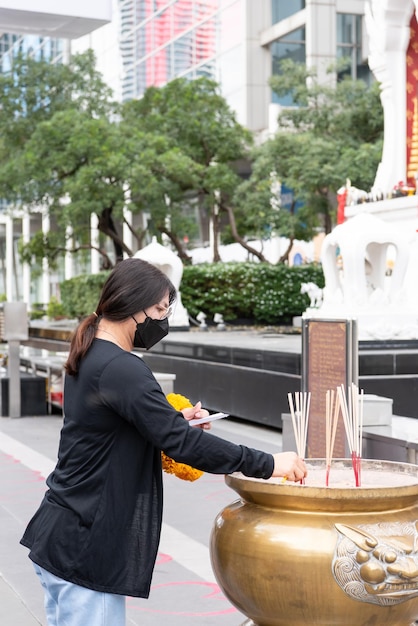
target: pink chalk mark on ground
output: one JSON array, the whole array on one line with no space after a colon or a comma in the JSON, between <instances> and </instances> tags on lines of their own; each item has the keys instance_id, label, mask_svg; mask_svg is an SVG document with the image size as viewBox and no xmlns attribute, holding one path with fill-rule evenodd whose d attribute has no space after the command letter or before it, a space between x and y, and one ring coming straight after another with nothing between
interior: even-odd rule
<instances>
[{"instance_id":1,"label":"pink chalk mark on ground","mask_svg":"<svg viewBox=\"0 0 418 626\"><path fill-rule=\"evenodd\" d=\"M159 553L157 554L156 565L160 565L168 562L173 560L171 556L167 554L161 553Z\"/></svg>"}]
</instances>

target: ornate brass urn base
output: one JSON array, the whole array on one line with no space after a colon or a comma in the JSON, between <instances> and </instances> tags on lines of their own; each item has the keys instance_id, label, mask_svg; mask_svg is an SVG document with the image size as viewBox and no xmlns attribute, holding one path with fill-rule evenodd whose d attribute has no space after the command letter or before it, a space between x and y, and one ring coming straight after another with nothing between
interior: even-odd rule
<instances>
[{"instance_id":1,"label":"ornate brass urn base","mask_svg":"<svg viewBox=\"0 0 418 626\"><path fill-rule=\"evenodd\" d=\"M418 466L384 461L362 461L362 487L357 488L342 481L333 484L333 473L352 481L351 460L340 460L333 463L330 476L330 487L310 481L318 473L325 476L323 459L308 460L309 475L305 485L283 484L273 478L267 481L249 479L237 473L226 477L227 483L241 498L222 510L216 518L211 538L211 553L212 565L220 587L231 602L250 619L241 626L316 626L412 626L418 618Z\"/></svg>"}]
</instances>

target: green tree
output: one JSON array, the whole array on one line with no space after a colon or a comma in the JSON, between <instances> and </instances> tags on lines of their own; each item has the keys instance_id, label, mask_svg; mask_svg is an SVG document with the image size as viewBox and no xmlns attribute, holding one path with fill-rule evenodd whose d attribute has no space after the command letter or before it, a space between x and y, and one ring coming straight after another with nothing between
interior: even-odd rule
<instances>
[{"instance_id":1,"label":"green tree","mask_svg":"<svg viewBox=\"0 0 418 626\"><path fill-rule=\"evenodd\" d=\"M75 55L69 65L56 65L19 58L11 75L0 77L0 128L5 130L0 148L0 196L15 204L22 204L30 209L44 206L58 224L58 229L48 234L39 233L21 250L24 260L46 256L52 264L64 250L69 231L76 244L74 251L90 247L89 228L91 214L96 213L102 238L110 237L113 242L116 260L133 253L122 240L118 227L124 218L123 208L128 204L133 213L145 213L150 216L148 230L153 234L167 234L184 260L188 259L181 240L183 234L191 231L195 222L187 216L186 209L198 205L200 212L212 212L218 227L216 207L222 197L229 196L240 181L230 162L244 153L251 139L250 134L238 124L214 82L203 79L190 83L184 80L174 81L162 89L150 88L141 100L119 106L111 100L110 93L94 68L94 55ZM98 249L103 256L103 268L109 267L111 262L101 243ZM146 230L133 231L141 248Z\"/></svg>"},{"instance_id":2,"label":"green tree","mask_svg":"<svg viewBox=\"0 0 418 626\"><path fill-rule=\"evenodd\" d=\"M338 190L348 178L354 186L367 190L371 187L381 155L383 136L383 117L378 83L373 83L369 88L362 80L354 81L347 78L340 82L326 85L318 83L316 72L287 60L282 65L282 73L271 78L270 83L274 91L280 95L291 94L295 107L282 109L278 119L278 130L274 137L268 140L253 153L253 168L251 177L237 191L235 199L241 208L247 228L259 226L263 219L279 234L289 237L291 242L296 238L309 240L317 228L330 232L334 222ZM293 191L295 197L304 205L297 211L287 211L271 205L271 183L272 173L284 184ZM258 211L260 219L251 226Z\"/></svg>"},{"instance_id":3,"label":"green tree","mask_svg":"<svg viewBox=\"0 0 418 626\"><path fill-rule=\"evenodd\" d=\"M68 64L52 64L21 56L14 61L13 71L0 77L0 196L12 204L36 210L42 205L56 218L59 228L51 234L38 233L22 251L24 258L29 261L33 255L38 259L45 255L53 264L60 251L65 248L66 227L71 226L79 247L89 247L89 214L95 211L99 217L99 227L106 235L115 227L106 210L118 201L123 202L123 185L114 185L112 171L121 172L124 164L117 149L119 143L115 135L115 124L111 122L117 111L117 105L111 100L111 92L95 69L94 54L90 51L80 55L75 55ZM98 194L89 194L90 174L96 183L99 175L106 190L105 198L98 199Z\"/></svg>"},{"instance_id":4,"label":"green tree","mask_svg":"<svg viewBox=\"0 0 418 626\"><path fill-rule=\"evenodd\" d=\"M95 59L92 50L85 53L74 55L69 64L52 64L47 61L34 59L24 55L17 56L13 61L13 66L11 72L0 74L0 117L2 160L4 157L3 150L17 152L22 149L39 123L49 119L57 112L70 109L87 111L92 116L108 115L114 111L115 105L111 98L111 91L95 68Z\"/></svg>"},{"instance_id":5,"label":"green tree","mask_svg":"<svg viewBox=\"0 0 418 626\"><path fill-rule=\"evenodd\" d=\"M122 114L123 120L129 129L138 127L150 133L162 133L171 145L176 147L193 162L198 180L189 187L187 195L184 188L178 197L167 192L170 202L168 214L162 211L158 214L155 224L162 233L166 228L164 221L168 216L175 224L177 214L182 212L185 203L196 205L202 222L212 219L215 244L221 225L221 217L223 213L228 217L235 239L258 256L258 252L250 248L234 228L235 216L230 200L241 179L236 170L235 164L239 159L248 157L248 150L252 143L252 135L236 121L235 115L219 92L219 87L215 81L202 77L192 82L185 79L175 79L162 88L150 87L141 100L131 101L125 105ZM219 252L215 246L214 261L219 261Z\"/></svg>"},{"instance_id":6,"label":"green tree","mask_svg":"<svg viewBox=\"0 0 418 626\"><path fill-rule=\"evenodd\" d=\"M123 219L123 210L127 203L134 213L145 209L155 208L157 191L163 198L165 192L176 198L196 182L194 163L160 134L143 132L137 125L133 130L120 123L119 107L111 98L111 93L94 67L95 59L91 52L73 57L68 65L56 65L21 57L16 60L12 73L0 77L0 195L14 205L23 205L32 211L44 206L59 227L46 234L38 231L27 245L21 245L21 256L28 261L46 256L53 265L65 248L68 235L76 243L73 252L93 247L90 242L90 215L96 213L101 240L98 250L102 255L104 269L113 264L103 245L106 236L113 241L116 261L126 253L132 255L135 250L128 249L121 236L119 226ZM140 248L145 231L134 232Z\"/></svg>"},{"instance_id":7,"label":"green tree","mask_svg":"<svg viewBox=\"0 0 418 626\"><path fill-rule=\"evenodd\" d=\"M43 236L44 247L43 253L50 254L50 259L64 248L57 246L56 238L65 235L66 227L70 226L72 235L79 243L75 250L91 245L89 241L90 214L95 213L98 217L99 232L113 241L116 261L122 259L124 252L131 256L134 252L124 242L117 227L124 219L123 210L126 205L135 213L145 210L156 213L156 197L164 197L164 192L179 195L181 189L194 183L193 163L178 150L170 147L164 137L142 133L137 128L128 133L117 123L104 118L92 118L78 111L69 110L55 114L50 121L39 124L29 141L23 161L28 183L21 182L22 199L26 201L35 194L37 201L47 205L61 227L58 232ZM103 255L103 267L108 268L113 263L101 246L98 251ZM134 232L140 249L145 232ZM28 246L27 253L34 253L35 239Z\"/></svg>"}]
</instances>

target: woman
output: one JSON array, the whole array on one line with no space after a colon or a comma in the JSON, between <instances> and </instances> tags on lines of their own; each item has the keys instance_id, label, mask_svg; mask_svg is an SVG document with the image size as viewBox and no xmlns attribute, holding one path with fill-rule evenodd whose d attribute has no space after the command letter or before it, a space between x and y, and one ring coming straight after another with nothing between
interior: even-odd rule
<instances>
[{"instance_id":1,"label":"woman","mask_svg":"<svg viewBox=\"0 0 418 626\"><path fill-rule=\"evenodd\" d=\"M47 480L48 490L38 510L30 522L20 543L30 549L29 555L44 588L48 626L125 626L125 596L148 597L159 542L162 519L162 485L161 450L175 460L208 472L223 474L240 471L249 476L264 478L286 475L289 480L300 480L307 474L304 462L293 452L272 455L225 441L188 424L187 420L207 415L198 402L193 408L177 412L168 402L148 366L131 352L134 347L148 349L168 333L168 318L176 296L174 287L166 276L155 267L140 259L127 259L116 266L105 283L96 312L80 323L73 336L66 366L64 397L64 418L56 467Z\"/></svg>"}]
</instances>

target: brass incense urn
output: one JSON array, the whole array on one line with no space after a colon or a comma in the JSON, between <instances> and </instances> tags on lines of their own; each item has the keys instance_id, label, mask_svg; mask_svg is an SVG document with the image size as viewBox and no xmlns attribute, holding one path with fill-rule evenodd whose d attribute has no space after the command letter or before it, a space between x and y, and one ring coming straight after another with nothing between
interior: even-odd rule
<instances>
[{"instance_id":1,"label":"brass incense urn","mask_svg":"<svg viewBox=\"0 0 418 626\"><path fill-rule=\"evenodd\" d=\"M279 479L260 480L248 478L239 473L225 477L227 485L238 493L240 498L222 510L216 518L211 536L210 550L213 569L219 585L230 602L249 618L245 625L270 626L413 626L418 618L418 465L363 459L361 466L361 486L355 487L351 459L334 460L329 473L329 486L325 486L326 467L324 459L311 459L307 461L309 474L304 484L287 483Z\"/></svg>"}]
</instances>

